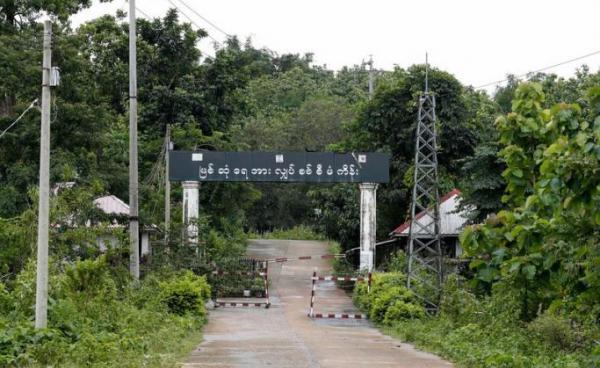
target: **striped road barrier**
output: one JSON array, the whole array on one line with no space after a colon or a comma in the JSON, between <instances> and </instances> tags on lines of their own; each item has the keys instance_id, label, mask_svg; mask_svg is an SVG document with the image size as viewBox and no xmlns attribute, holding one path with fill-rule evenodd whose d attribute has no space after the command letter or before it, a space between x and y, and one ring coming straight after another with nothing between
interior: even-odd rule
<instances>
[{"instance_id":1,"label":"striped road barrier","mask_svg":"<svg viewBox=\"0 0 600 368\"><path fill-rule=\"evenodd\" d=\"M270 259L263 260L263 262L272 263L279 263L293 261L307 260L324 259L338 259L345 258L345 254L327 254L325 255L314 255L294 257L281 257Z\"/></svg>"},{"instance_id":2,"label":"striped road barrier","mask_svg":"<svg viewBox=\"0 0 600 368\"><path fill-rule=\"evenodd\" d=\"M221 276L224 275L232 275L253 276L266 276L266 272L254 271L247 272L243 271L239 272L235 272L223 271L218 270L212 272L213 275L217 275Z\"/></svg>"},{"instance_id":3,"label":"striped road barrier","mask_svg":"<svg viewBox=\"0 0 600 368\"><path fill-rule=\"evenodd\" d=\"M345 276L341 277L331 276L318 276L312 280L316 281L364 281L368 279L368 277L353 277Z\"/></svg>"},{"instance_id":4,"label":"striped road barrier","mask_svg":"<svg viewBox=\"0 0 600 368\"><path fill-rule=\"evenodd\" d=\"M334 319L367 319L367 316L363 314L335 314L331 313L329 314L315 313L312 318Z\"/></svg>"},{"instance_id":5,"label":"striped road barrier","mask_svg":"<svg viewBox=\"0 0 600 368\"><path fill-rule=\"evenodd\" d=\"M316 285L317 281L344 281L367 282L367 289L369 293L372 279L372 274L369 272L367 277L339 276L318 276L315 269L311 278L312 282L310 305L309 314L307 315L311 318L319 318L342 319L366 319L366 315L362 314L333 313L315 313L314 308L316 296Z\"/></svg>"},{"instance_id":6,"label":"striped road barrier","mask_svg":"<svg viewBox=\"0 0 600 368\"><path fill-rule=\"evenodd\" d=\"M218 301L215 303L215 307L262 307L269 308L271 304L267 301L268 302L228 302Z\"/></svg>"}]
</instances>

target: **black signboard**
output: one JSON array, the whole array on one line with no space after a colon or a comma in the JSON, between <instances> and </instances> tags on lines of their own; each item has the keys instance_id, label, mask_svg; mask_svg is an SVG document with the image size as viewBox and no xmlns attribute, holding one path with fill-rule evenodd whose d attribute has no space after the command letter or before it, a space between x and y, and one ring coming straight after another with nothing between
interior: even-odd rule
<instances>
[{"instance_id":1,"label":"black signboard","mask_svg":"<svg viewBox=\"0 0 600 368\"><path fill-rule=\"evenodd\" d=\"M170 168L169 177L171 181L221 181L272 182L314 182L331 183L352 182L359 183L363 182L384 183L389 182L389 155L382 153L362 153L340 154L328 152L261 152L171 151L169 155L170 161Z\"/></svg>"}]
</instances>

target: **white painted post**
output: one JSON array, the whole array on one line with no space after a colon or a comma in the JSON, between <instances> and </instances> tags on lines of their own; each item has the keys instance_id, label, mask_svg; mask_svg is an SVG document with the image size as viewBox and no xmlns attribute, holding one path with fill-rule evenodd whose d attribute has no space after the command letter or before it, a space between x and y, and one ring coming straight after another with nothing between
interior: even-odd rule
<instances>
[{"instance_id":1,"label":"white painted post","mask_svg":"<svg viewBox=\"0 0 600 368\"><path fill-rule=\"evenodd\" d=\"M186 226L186 237L188 242L193 243L197 243L198 231L197 221L199 217L199 189L200 183L197 181L182 181L183 191L183 201L184 205L183 212L183 221Z\"/></svg>"},{"instance_id":2,"label":"white painted post","mask_svg":"<svg viewBox=\"0 0 600 368\"><path fill-rule=\"evenodd\" d=\"M361 201L360 210L360 269L365 270L372 271L374 262L374 251L376 239L376 197L377 183L359 183Z\"/></svg>"}]
</instances>

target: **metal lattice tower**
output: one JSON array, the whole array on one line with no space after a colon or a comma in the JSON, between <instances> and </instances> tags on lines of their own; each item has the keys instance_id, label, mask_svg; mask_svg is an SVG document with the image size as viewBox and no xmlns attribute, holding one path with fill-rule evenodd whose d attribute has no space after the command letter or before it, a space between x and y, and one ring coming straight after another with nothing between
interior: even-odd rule
<instances>
[{"instance_id":1,"label":"metal lattice tower","mask_svg":"<svg viewBox=\"0 0 600 368\"><path fill-rule=\"evenodd\" d=\"M428 91L428 66L426 63L425 90L419 99L418 121L416 138L414 184L412 195L408 251L408 269L407 286L414 291L417 296L423 300L428 310L433 311L438 310L443 277L439 206L437 146L436 131L435 96Z\"/></svg>"}]
</instances>

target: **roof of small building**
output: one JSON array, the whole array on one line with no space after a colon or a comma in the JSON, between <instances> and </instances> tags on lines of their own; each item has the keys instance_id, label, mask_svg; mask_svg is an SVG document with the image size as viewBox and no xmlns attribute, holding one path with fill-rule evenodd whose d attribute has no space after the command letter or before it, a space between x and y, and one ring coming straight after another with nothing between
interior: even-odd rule
<instances>
[{"instance_id":1,"label":"roof of small building","mask_svg":"<svg viewBox=\"0 0 600 368\"><path fill-rule=\"evenodd\" d=\"M96 206L106 214L129 216L129 205L119 198L114 195L106 195L108 196L99 197L93 201Z\"/></svg>"},{"instance_id":2,"label":"roof of small building","mask_svg":"<svg viewBox=\"0 0 600 368\"><path fill-rule=\"evenodd\" d=\"M458 235L467 222L467 210L459 210L460 190L455 188L440 198L440 215L441 235ZM407 221L396 227L389 235L396 237L404 237L409 235L411 221ZM416 217L420 223L426 226L433 226L433 220L425 210L416 215ZM424 232L424 229L417 229L416 227L412 230Z\"/></svg>"}]
</instances>

